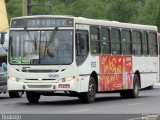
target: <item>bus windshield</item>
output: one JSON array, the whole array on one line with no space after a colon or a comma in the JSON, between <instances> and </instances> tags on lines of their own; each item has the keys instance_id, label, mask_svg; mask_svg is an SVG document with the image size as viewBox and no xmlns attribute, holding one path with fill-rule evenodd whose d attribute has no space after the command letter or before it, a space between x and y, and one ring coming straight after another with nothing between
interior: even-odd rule
<instances>
[{"instance_id":1,"label":"bus windshield","mask_svg":"<svg viewBox=\"0 0 160 120\"><path fill-rule=\"evenodd\" d=\"M10 32L9 45L10 52L9 55L9 62L12 64L33 64L31 65L39 64L44 65L48 64L53 65L67 65L72 63L73 59L73 31L71 30L60 30L40 31L32 31L26 30L28 31L12 31Z\"/></svg>"}]
</instances>

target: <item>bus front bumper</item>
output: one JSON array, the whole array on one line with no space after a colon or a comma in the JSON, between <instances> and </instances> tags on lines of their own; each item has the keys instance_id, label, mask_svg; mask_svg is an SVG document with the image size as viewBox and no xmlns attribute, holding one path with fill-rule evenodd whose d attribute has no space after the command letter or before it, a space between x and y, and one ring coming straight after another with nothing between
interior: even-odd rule
<instances>
[{"instance_id":1,"label":"bus front bumper","mask_svg":"<svg viewBox=\"0 0 160 120\"><path fill-rule=\"evenodd\" d=\"M59 82L55 83L51 82L27 82L27 83L20 81L22 82L11 81L13 80L8 80L8 90L11 91L47 91L45 92L49 91L47 92L62 91L73 91L77 92L79 91L78 88L79 88L77 83L78 82L74 80L67 82Z\"/></svg>"}]
</instances>

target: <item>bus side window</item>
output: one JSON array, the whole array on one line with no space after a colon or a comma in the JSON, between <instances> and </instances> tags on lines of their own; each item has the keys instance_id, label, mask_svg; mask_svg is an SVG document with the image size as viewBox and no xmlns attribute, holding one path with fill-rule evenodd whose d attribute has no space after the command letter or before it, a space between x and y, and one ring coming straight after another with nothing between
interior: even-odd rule
<instances>
[{"instance_id":1,"label":"bus side window","mask_svg":"<svg viewBox=\"0 0 160 120\"><path fill-rule=\"evenodd\" d=\"M132 46L133 50L133 54L135 55L139 55L137 56L142 55L142 41L141 32L139 31L133 31L132 34L132 42L133 48Z\"/></svg>"},{"instance_id":2,"label":"bus side window","mask_svg":"<svg viewBox=\"0 0 160 120\"><path fill-rule=\"evenodd\" d=\"M110 49L110 33L109 28L103 27L101 27L101 32L100 30L101 37L100 35L101 39L101 50L102 54L110 54L111 50Z\"/></svg>"},{"instance_id":3,"label":"bus side window","mask_svg":"<svg viewBox=\"0 0 160 120\"><path fill-rule=\"evenodd\" d=\"M143 50L143 54L144 56L148 56L149 55L148 42L147 32L145 31L142 32L142 36Z\"/></svg>"},{"instance_id":4,"label":"bus side window","mask_svg":"<svg viewBox=\"0 0 160 120\"><path fill-rule=\"evenodd\" d=\"M77 65L81 65L86 59L87 58L89 49L88 44L88 32L86 31L77 31L76 34L76 59Z\"/></svg>"},{"instance_id":5,"label":"bus side window","mask_svg":"<svg viewBox=\"0 0 160 120\"><path fill-rule=\"evenodd\" d=\"M131 55L132 54L132 50L131 39L131 32L128 30L123 30L121 31L122 43L122 51L123 55Z\"/></svg>"},{"instance_id":6,"label":"bus side window","mask_svg":"<svg viewBox=\"0 0 160 120\"><path fill-rule=\"evenodd\" d=\"M93 26L91 26L90 29L90 34L91 44L90 42L91 46L90 44L91 48L91 54L95 55L100 54L100 40L99 27Z\"/></svg>"},{"instance_id":7,"label":"bus side window","mask_svg":"<svg viewBox=\"0 0 160 120\"><path fill-rule=\"evenodd\" d=\"M118 29L112 28L111 31L111 51L114 56L114 54L117 55L121 54L121 43L120 34L120 30Z\"/></svg>"},{"instance_id":8,"label":"bus side window","mask_svg":"<svg viewBox=\"0 0 160 120\"><path fill-rule=\"evenodd\" d=\"M158 51L157 40L157 34L155 33L150 33L148 34L148 38L149 42L148 40L149 48L150 57L151 56L157 56L158 55Z\"/></svg>"}]
</instances>

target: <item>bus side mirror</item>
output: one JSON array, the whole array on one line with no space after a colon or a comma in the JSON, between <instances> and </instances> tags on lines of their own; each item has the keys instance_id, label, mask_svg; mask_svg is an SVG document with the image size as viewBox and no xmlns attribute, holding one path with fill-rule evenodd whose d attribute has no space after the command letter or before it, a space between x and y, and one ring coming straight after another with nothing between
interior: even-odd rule
<instances>
[{"instance_id":1,"label":"bus side mirror","mask_svg":"<svg viewBox=\"0 0 160 120\"><path fill-rule=\"evenodd\" d=\"M1 33L1 37L0 44L2 44L3 45L5 41L5 34L3 33Z\"/></svg>"}]
</instances>

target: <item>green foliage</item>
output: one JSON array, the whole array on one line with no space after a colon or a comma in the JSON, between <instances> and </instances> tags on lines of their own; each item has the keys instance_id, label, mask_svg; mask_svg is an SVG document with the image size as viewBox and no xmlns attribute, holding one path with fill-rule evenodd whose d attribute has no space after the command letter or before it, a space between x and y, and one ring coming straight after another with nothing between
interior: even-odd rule
<instances>
[{"instance_id":1,"label":"green foliage","mask_svg":"<svg viewBox=\"0 0 160 120\"><path fill-rule=\"evenodd\" d=\"M42 5L44 4L49 6L33 6L31 10L32 14L37 15L51 14L50 13L50 7L49 9L50 2L47 0L39 0L41 1L36 0L32 0L32 5L39 5L37 4ZM51 6L52 6L52 5L51 4Z\"/></svg>"},{"instance_id":2,"label":"green foliage","mask_svg":"<svg viewBox=\"0 0 160 120\"><path fill-rule=\"evenodd\" d=\"M113 2L111 2L109 7L107 11L107 17L111 20L116 20L122 22L127 22L132 21L133 17L137 14L137 11L135 1L131 0L113 0Z\"/></svg>"},{"instance_id":3,"label":"green foliage","mask_svg":"<svg viewBox=\"0 0 160 120\"><path fill-rule=\"evenodd\" d=\"M101 2L98 0L92 1L94 0L88 0L86 4L87 4L87 8L86 6L83 12L82 16L90 18L99 19L104 19L106 18L105 14L106 16L106 10L105 6L106 8L105 1L101 0ZM105 4L102 4L103 3Z\"/></svg>"},{"instance_id":4,"label":"green foliage","mask_svg":"<svg viewBox=\"0 0 160 120\"><path fill-rule=\"evenodd\" d=\"M144 24L155 25L159 27L160 29L160 0L44 0L32 0L32 4L41 4L40 2L51 5L52 7L51 12L49 8L49 7L36 6L32 7L32 15L43 14L66 15L78 16L96 19L105 19L123 22L128 22L133 23ZM20 16L22 15L22 0L6 0L7 9L8 13L9 19L13 17Z\"/></svg>"},{"instance_id":5,"label":"green foliage","mask_svg":"<svg viewBox=\"0 0 160 120\"><path fill-rule=\"evenodd\" d=\"M22 0L9 0L5 2L7 3L6 4L8 15L9 20L13 17L18 16L22 16Z\"/></svg>"}]
</instances>

